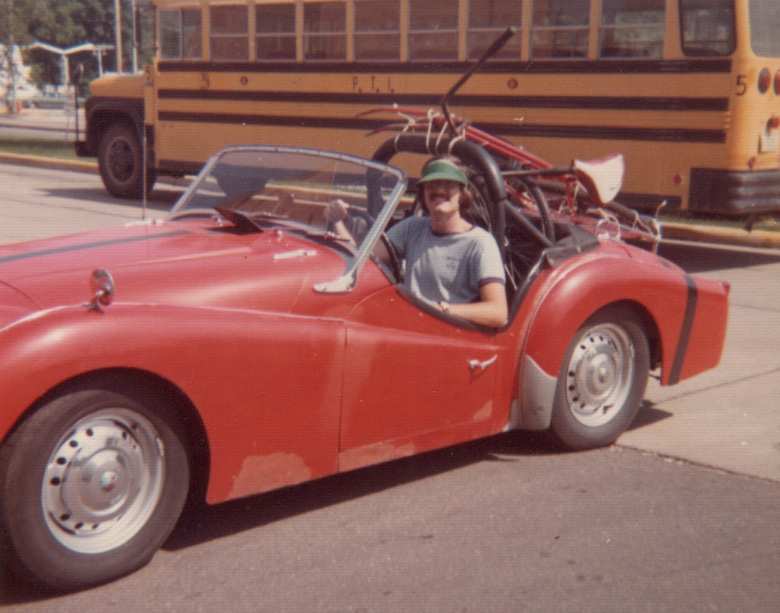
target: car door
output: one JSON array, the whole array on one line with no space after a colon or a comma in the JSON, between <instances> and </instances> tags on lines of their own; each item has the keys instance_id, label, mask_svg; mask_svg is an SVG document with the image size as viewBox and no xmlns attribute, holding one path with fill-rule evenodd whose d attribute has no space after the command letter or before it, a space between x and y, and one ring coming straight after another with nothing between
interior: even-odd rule
<instances>
[{"instance_id":1,"label":"car door","mask_svg":"<svg viewBox=\"0 0 780 613\"><path fill-rule=\"evenodd\" d=\"M486 435L495 429L500 411L494 402L498 368L504 358L497 336L458 326L426 312L405 297L393 286L388 286L363 301L346 320L346 345L343 389L339 468L345 470L415 453Z\"/></svg>"}]
</instances>

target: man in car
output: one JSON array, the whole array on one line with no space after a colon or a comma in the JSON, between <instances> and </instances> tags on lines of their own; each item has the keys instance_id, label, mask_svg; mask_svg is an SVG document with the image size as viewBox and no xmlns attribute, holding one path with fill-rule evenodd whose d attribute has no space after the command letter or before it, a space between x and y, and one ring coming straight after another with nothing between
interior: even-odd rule
<instances>
[{"instance_id":1,"label":"man in car","mask_svg":"<svg viewBox=\"0 0 780 613\"><path fill-rule=\"evenodd\" d=\"M505 275L499 249L492 235L484 229L469 222L462 215L471 202L466 175L452 158L434 158L424 165L418 185L422 191L422 202L429 215L408 217L388 230L388 237L400 256L406 260L406 272L404 285L411 293L447 313L483 326L500 327L506 323L508 312L505 290ZM349 205L337 200L328 207L326 216L338 236L352 238L344 223Z\"/></svg>"}]
</instances>

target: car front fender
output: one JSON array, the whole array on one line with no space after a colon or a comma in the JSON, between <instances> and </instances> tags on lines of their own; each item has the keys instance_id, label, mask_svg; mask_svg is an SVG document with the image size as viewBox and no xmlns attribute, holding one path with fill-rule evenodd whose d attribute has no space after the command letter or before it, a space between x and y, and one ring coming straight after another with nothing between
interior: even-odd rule
<instances>
[{"instance_id":1,"label":"car front fender","mask_svg":"<svg viewBox=\"0 0 780 613\"><path fill-rule=\"evenodd\" d=\"M248 310L180 307L116 303L99 312L85 306L62 307L34 313L0 329L0 355L6 375L0 383L4 407L0 417L1 440L37 401L60 385L86 374L113 369L130 369L148 372L176 386L196 409L205 428L212 460L207 498L212 502L243 496L335 472L338 447L338 421L345 336L342 321Z\"/></svg>"}]
</instances>

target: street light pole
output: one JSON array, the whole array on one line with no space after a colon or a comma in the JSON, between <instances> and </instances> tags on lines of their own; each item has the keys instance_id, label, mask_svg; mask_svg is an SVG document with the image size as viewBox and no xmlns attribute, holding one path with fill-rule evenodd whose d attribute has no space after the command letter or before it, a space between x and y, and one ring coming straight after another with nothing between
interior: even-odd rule
<instances>
[{"instance_id":1,"label":"street light pole","mask_svg":"<svg viewBox=\"0 0 780 613\"><path fill-rule=\"evenodd\" d=\"M116 70L119 74L123 71L122 54L123 56L122 43L122 27L121 4L121 0L114 0L115 14L115 35L116 57Z\"/></svg>"},{"instance_id":2,"label":"street light pole","mask_svg":"<svg viewBox=\"0 0 780 613\"><path fill-rule=\"evenodd\" d=\"M136 0L131 0L132 20L132 69L134 74L138 72L138 49L137 26L138 28L137 19L137 11Z\"/></svg>"},{"instance_id":3,"label":"street light pole","mask_svg":"<svg viewBox=\"0 0 780 613\"><path fill-rule=\"evenodd\" d=\"M9 70L10 84L10 96L7 97L8 103L8 110L11 114L15 114L17 110L17 92L16 75L15 52L15 43L13 29L14 21L13 8L14 10L13 2L9 2L7 6L7 17L8 39L5 50L7 65Z\"/></svg>"}]
</instances>

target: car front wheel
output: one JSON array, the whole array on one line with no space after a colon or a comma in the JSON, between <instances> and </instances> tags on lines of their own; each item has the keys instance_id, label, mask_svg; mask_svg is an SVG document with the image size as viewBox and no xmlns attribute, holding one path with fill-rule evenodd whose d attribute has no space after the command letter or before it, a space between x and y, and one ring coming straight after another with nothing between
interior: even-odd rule
<instances>
[{"instance_id":1,"label":"car front wheel","mask_svg":"<svg viewBox=\"0 0 780 613\"><path fill-rule=\"evenodd\" d=\"M0 451L0 525L10 548L15 568L27 579L58 589L71 590L97 584L131 572L148 562L171 532L182 510L189 486L189 464L186 451L167 408L153 398L104 389L81 389L64 394L43 405L10 436Z\"/></svg>"},{"instance_id":2,"label":"car front wheel","mask_svg":"<svg viewBox=\"0 0 780 613\"><path fill-rule=\"evenodd\" d=\"M650 363L648 342L639 319L628 308L612 308L601 311L587 321L579 330L569 345L559 374L553 409L552 430L557 439L570 449L584 449L610 445L631 423L637 414L646 387Z\"/></svg>"}]
</instances>

